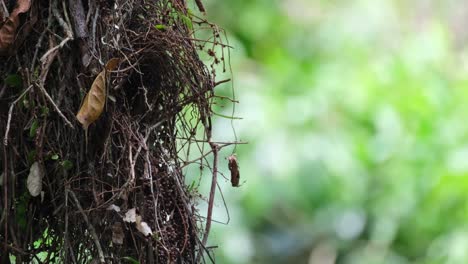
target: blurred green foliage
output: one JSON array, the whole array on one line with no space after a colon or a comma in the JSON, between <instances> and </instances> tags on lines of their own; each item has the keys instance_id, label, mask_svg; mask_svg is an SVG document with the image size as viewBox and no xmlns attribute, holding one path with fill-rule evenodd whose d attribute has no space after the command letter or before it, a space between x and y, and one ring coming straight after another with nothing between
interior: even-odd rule
<instances>
[{"instance_id":1,"label":"blurred green foliage","mask_svg":"<svg viewBox=\"0 0 468 264\"><path fill-rule=\"evenodd\" d=\"M225 29L233 49L231 55L236 95L240 102L236 107L236 115L245 118L240 121L218 118L215 136L220 140L232 140L232 122L240 139L250 144L236 147L241 167L241 188L231 188L228 179L220 182L230 213L229 225L216 224L210 243L220 246L216 252L218 263L344 263L348 264L403 263L468 263L468 54L464 46L467 38L468 9L462 0L438 1L424 1L358 0L354 1L284 0L247 0L215 1L206 1L209 18ZM222 200L217 196L215 217L221 222L227 219ZM219 88L221 93L230 94L231 86L227 84ZM219 112L230 116L232 108L219 108ZM227 161L223 173L228 176ZM224 157L231 153L223 152Z\"/></svg>"}]
</instances>

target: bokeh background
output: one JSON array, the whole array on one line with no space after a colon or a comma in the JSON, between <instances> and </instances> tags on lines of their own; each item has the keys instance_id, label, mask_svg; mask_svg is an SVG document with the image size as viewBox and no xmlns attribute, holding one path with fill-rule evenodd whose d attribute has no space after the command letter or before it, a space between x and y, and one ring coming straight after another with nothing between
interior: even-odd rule
<instances>
[{"instance_id":1,"label":"bokeh background","mask_svg":"<svg viewBox=\"0 0 468 264\"><path fill-rule=\"evenodd\" d=\"M229 212L229 221L221 195L216 198L215 219L221 223L214 224L209 245L218 247L216 254L217 262L229 264L252 263L372 264L441 263L455 264L468 262L468 6L465 0L348 0L206 0L209 19L224 28L232 46L231 61L236 99L240 100L234 115L244 119L217 118L215 136L218 140L234 140L233 124L239 140L250 142L235 149L241 166L241 188L232 188L228 180L221 178L220 184ZM232 152L232 148L222 152L221 171L228 176L226 157ZM207 195L210 177L208 172L199 189L202 194ZM218 112L230 117L233 108L219 104ZM222 94L231 95L231 84L226 84L216 89ZM207 201L200 199L201 212L205 211ZM193 178L197 179L197 171L193 170Z\"/></svg>"}]
</instances>

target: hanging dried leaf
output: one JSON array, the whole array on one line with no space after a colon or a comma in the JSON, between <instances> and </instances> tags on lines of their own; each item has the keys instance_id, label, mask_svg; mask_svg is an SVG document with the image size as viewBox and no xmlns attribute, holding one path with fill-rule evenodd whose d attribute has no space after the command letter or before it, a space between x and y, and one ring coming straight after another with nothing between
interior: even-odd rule
<instances>
[{"instance_id":1,"label":"hanging dried leaf","mask_svg":"<svg viewBox=\"0 0 468 264\"><path fill-rule=\"evenodd\" d=\"M96 121L101 115L105 105L106 99L106 81L108 76L108 72L116 68L120 60L118 59L114 58L109 60L104 70L97 76L92 85L90 90L86 96L78 113L76 117L82 125L85 130L87 130L90 124Z\"/></svg>"},{"instance_id":2,"label":"hanging dried leaf","mask_svg":"<svg viewBox=\"0 0 468 264\"><path fill-rule=\"evenodd\" d=\"M13 11L11 15L11 17L15 17L22 13L24 13L28 11L31 5L31 1L29 0L18 0L17 3L17 5Z\"/></svg>"},{"instance_id":3,"label":"hanging dried leaf","mask_svg":"<svg viewBox=\"0 0 468 264\"><path fill-rule=\"evenodd\" d=\"M10 16L6 21L0 29L0 53L8 52L8 51L15 39L16 30L19 24L19 20L17 16Z\"/></svg>"},{"instance_id":4,"label":"hanging dried leaf","mask_svg":"<svg viewBox=\"0 0 468 264\"><path fill-rule=\"evenodd\" d=\"M239 167L236 155L234 154L228 157L228 167L231 173L231 183L233 187L238 187L239 185L240 176Z\"/></svg>"},{"instance_id":5,"label":"hanging dried leaf","mask_svg":"<svg viewBox=\"0 0 468 264\"><path fill-rule=\"evenodd\" d=\"M35 197L41 194L42 188L42 179L44 175L44 171L40 164L38 162L34 162L30 169L30 172L27 179L27 187L31 195L31 196Z\"/></svg>"},{"instance_id":6,"label":"hanging dried leaf","mask_svg":"<svg viewBox=\"0 0 468 264\"><path fill-rule=\"evenodd\" d=\"M105 103L106 89L105 71L102 71L96 78L93 83L90 90L86 96L80 109L76 117L86 131L89 125L98 119L102 112L104 108Z\"/></svg>"},{"instance_id":7,"label":"hanging dried leaf","mask_svg":"<svg viewBox=\"0 0 468 264\"><path fill-rule=\"evenodd\" d=\"M107 63L105 67L107 71L111 71L115 69L118 65L120 61L121 60L117 58L113 58L111 59L107 62Z\"/></svg>"},{"instance_id":8,"label":"hanging dried leaf","mask_svg":"<svg viewBox=\"0 0 468 264\"><path fill-rule=\"evenodd\" d=\"M16 31L19 25L19 19L18 14L24 13L28 11L30 7L30 0L19 0L16 7L11 14L7 19L0 29L0 53L8 53L15 39Z\"/></svg>"}]
</instances>

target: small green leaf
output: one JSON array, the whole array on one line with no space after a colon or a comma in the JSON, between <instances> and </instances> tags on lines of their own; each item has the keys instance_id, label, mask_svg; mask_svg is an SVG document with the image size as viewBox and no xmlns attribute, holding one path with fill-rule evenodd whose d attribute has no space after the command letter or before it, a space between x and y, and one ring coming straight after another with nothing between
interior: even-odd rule
<instances>
[{"instance_id":1,"label":"small green leaf","mask_svg":"<svg viewBox=\"0 0 468 264\"><path fill-rule=\"evenodd\" d=\"M34 138L36 134L38 126L39 126L39 122L35 119L32 124L29 131L29 136L30 138Z\"/></svg>"},{"instance_id":2,"label":"small green leaf","mask_svg":"<svg viewBox=\"0 0 468 264\"><path fill-rule=\"evenodd\" d=\"M39 67L40 66L36 67L33 73L34 79L37 79L39 76Z\"/></svg>"},{"instance_id":3,"label":"small green leaf","mask_svg":"<svg viewBox=\"0 0 468 264\"><path fill-rule=\"evenodd\" d=\"M73 163L72 162L68 160L65 160L61 162L61 166L66 170L68 170L72 168L73 167Z\"/></svg>"},{"instance_id":4,"label":"small green leaf","mask_svg":"<svg viewBox=\"0 0 468 264\"><path fill-rule=\"evenodd\" d=\"M188 28L192 30L193 28L192 20L187 16L183 14L180 14L180 18L181 17L183 22L185 23Z\"/></svg>"},{"instance_id":5,"label":"small green leaf","mask_svg":"<svg viewBox=\"0 0 468 264\"><path fill-rule=\"evenodd\" d=\"M41 106L41 116L44 117L48 116L49 112L49 108L44 106Z\"/></svg>"},{"instance_id":6,"label":"small green leaf","mask_svg":"<svg viewBox=\"0 0 468 264\"><path fill-rule=\"evenodd\" d=\"M129 262L133 264L140 264L139 261L138 261L135 259L131 257L123 257L123 259L128 261Z\"/></svg>"},{"instance_id":7,"label":"small green leaf","mask_svg":"<svg viewBox=\"0 0 468 264\"><path fill-rule=\"evenodd\" d=\"M16 74L10 74L12 75L8 75L4 80L5 84L9 85L10 87L14 87L16 88L21 87L22 83L22 80L20 75Z\"/></svg>"},{"instance_id":8,"label":"small green leaf","mask_svg":"<svg viewBox=\"0 0 468 264\"><path fill-rule=\"evenodd\" d=\"M161 24L158 24L154 26L156 29L161 30L166 30L166 26Z\"/></svg>"},{"instance_id":9,"label":"small green leaf","mask_svg":"<svg viewBox=\"0 0 468 264\"><path fill-rule=\"evenodd\" d=\"M195 184L195 180L193 181L192 182L188 188L188 191L189 193L193 191Z\"/></svg>"},{"instance_id":10,"label":"small green leaf","mask_svg":"<svg viewBox=\"0 0 468 264\"><path fill-rule=\"evenodd\" d=\"M136 15L140 18L140 19L145 20L145 17L141 14Z\"/></svg>"},{"instance_id":11,"label":"small green leaf","mask_svg":"<svg viewBox=\"0 0 468 264\"><path fill-rule=\"evenodd\" d=\"M52 155L51 159L54 160L58 160L59 158L58 154L53 154L55 155Z\"/></svg>"},{"instance_id":12,"label":"small green leaf","mask_svg":"<svg viewBox=\"0 0 468 264\"><path fill-rule=\"evenodd\" d=\"M191 10L193 9L187 8L187 13L189 16L193 16L194 14L195 13Z\"/></svg>"}]
</instances>

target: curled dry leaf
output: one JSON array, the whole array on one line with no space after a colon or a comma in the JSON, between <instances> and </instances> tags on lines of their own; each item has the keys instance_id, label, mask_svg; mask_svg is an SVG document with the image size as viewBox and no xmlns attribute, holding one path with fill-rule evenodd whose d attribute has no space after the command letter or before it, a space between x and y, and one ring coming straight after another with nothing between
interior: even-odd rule
<instances>
[{"instance_id":1,"label":"curled dry leaf","mask_svg":"<svg viewBox=\"0 0 468 264\"><path fill-rule=\"evenodd\" d=\"M12 45L15 39L16 31L19 25L19 19L18 15L27 12L29 9L31 4L30 0L19 0L16 7L11 14L7 19L0 29L0 53L7 53ZM1 18L0 22L3 20Z\"/></svg>"},{"instance_id":2,"label":"curled dry leaf","mask_svg":"<svg viewBox=\"0 0 468 264\"><path fill-rule=\"evenodd\" d=\"M22 13L24 13L28 11L31 5L31 0L18 0L17 3L17 5L13 11L11 15L13 18L13 16L17 16Z\"/></svg>"},{"instance_id":3,"label":"curled dry leaf","mask_svg":"<svg viewBox=\"0 0 468 264\"><path fill-rule=\"evenodd\" d=\"M238 187L239 185L240 176L239 167L236 155L234 154L228 157L228 167L231 173L231 183L233 187Z\"/></svg>"},{"instance_id":4,"label":"curled dry leaf","mask_svg":"<svg viewBox=\"0 0 468 264\"><path fill-rule=\"evenodd\" d=\"M108 75L108 71L110 71L116 68L120 60L116 58L112 58L114 59L109 60L105 68L96 78L93 83L89 92L85 97L81 107L76 117L82 125L85 130L87 130L90 124L96 121L101 115L105 105L106 99L106 83Z\"/></svg>"},{"instance_id":5,"label":"curled dry leaf","mask_svg":"<svg viewBox=\"0 0 468 264\"><path fill-rule=\"evenodd\" d=\"M35 197L41 194L42 188L42 179L44 175L44 171L40 164L38 162L34 162L30 168L30 172L27 179L27 186L29 193L30 191L31 196Z\"/></svg>"},{"instance_id":6,"label":"curled dry leaf","mask_svg":"<svg viewBox=\"0 0 468 264\"><path fill-rule=\"evenodd\" d=\"M8 18L0 29L0 53L7 52L11 46L14 41L16 32L16 30L19 24L19 20L17 16L15 17L12 16Z\"/></svg>"},{"instance_id":7,"label":"curled dry leaf","mask_svg":"<svg viewBox=\"0 0 468 264\"><path fill-rule=\"evenodd\" d=\"M104 108L106 96L106 88L105 71L102 71L96 78L93 83L89 92L85 97L81 107L76 117L86 131L89 125L98 119L102 112Z\"/></svg>"},{"instance_id":8,"label":"curled dry leaf","mask_svg":"<svg viewBox=\"0 0 468 264\"><path fill-rule=\"evenodd\" d=\"M107 63L105 67L107 71L111 71L115 69L118 65L120 63L120 59L116 58L111 58L113 59L110 59Z\"/></svg>"}]
</instances>

